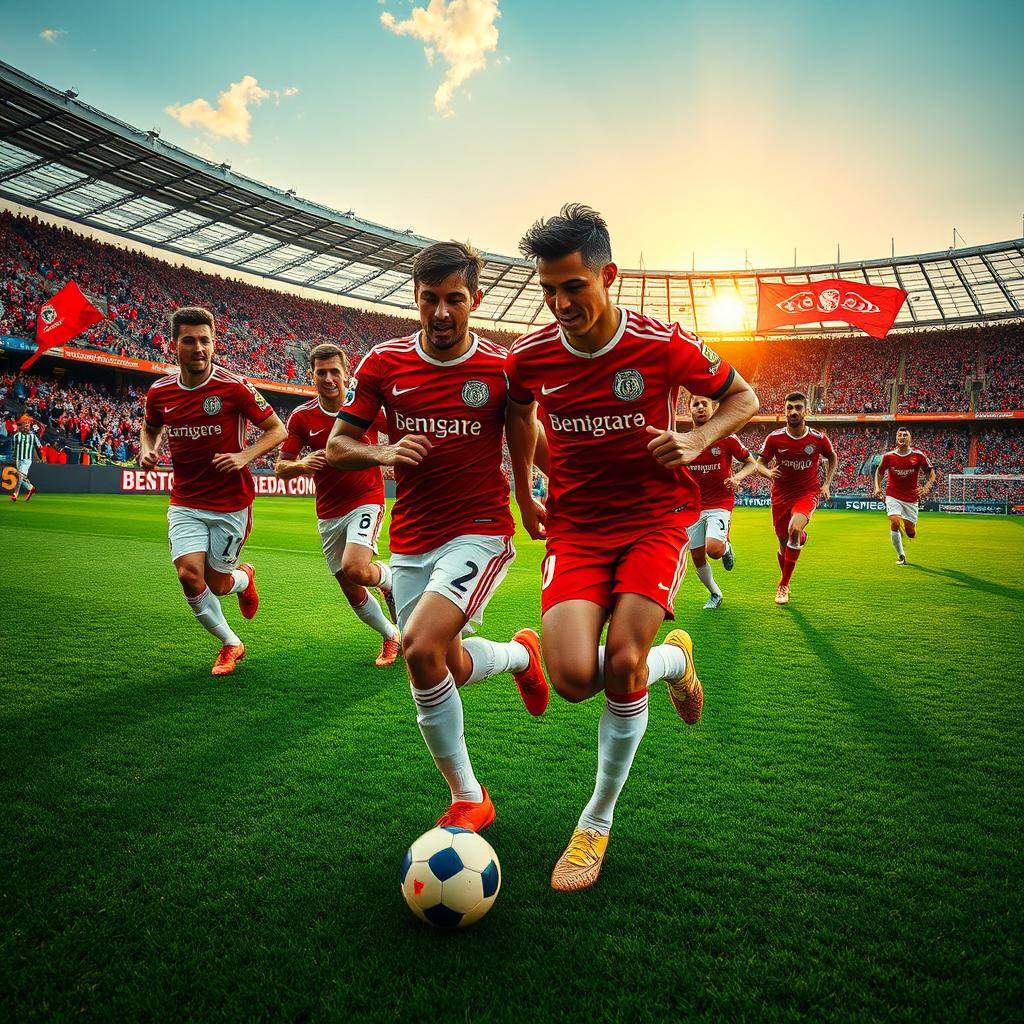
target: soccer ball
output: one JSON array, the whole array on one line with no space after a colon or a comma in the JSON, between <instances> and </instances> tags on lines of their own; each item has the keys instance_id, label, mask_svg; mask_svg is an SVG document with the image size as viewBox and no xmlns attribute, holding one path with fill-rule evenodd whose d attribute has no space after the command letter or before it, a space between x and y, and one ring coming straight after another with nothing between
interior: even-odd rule
<instances>
[{"instance_id":1,"label":"soccer ball","mask_svg":"<svg viewBox=\"0 0 1024 1024\"><path fill-rule=\"evenodd\" d=\"M494 903L500 887L501 873L498 858L489 843L477 833L457 827L436 827L418 838L405 853L400 872L401 891L410 908L420 919L440 928L451 929L465 927L482 918Z\"/></svg>"}]
</instances>

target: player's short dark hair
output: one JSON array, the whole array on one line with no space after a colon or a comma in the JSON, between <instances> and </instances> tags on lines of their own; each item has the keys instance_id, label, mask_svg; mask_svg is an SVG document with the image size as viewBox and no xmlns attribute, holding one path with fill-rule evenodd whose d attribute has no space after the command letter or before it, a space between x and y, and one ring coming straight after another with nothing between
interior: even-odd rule
<instances>
[{"instance_id":1,"label":"player's short dark hair","mask_svg":"<svg viewBox=\"0 0 1024 1024\"><path fill-rule=\"evenodd\" d=\"M453 274L459 274L471 294L475 295L479 288L480 274L485 261L479 252L467 242L452 241L435 243L419 251L413 263L413 282L417 289L420 284L437 285Z\"/></svg>"},{"instance_id":2,"label":"player's short dark hair","mask_svg":"<svg viewBox=\"0 0 1024 1024\"><path fill-rule=\"evenodd\" d=\"M903 425L899 425L896 429L896 433L905 432L909 434L913 434L909 426Z\"/></svg>"},{"instance_id":3,"label":"player's short dark hair","mask_svg":"<svg viewBox=\"0 0 1024 1024\"><path fill-rule=\"evenodd\" d=\"M536 220L520 240L519 249L526 258L543 259L557 259L579 251L583 261L588 268L596 272L612 261L610 236L606 222L599 213L582 203L569 203L562 207L559 214L546 220L542 219Z\"/></svg>"},{"instance_id":4,"label":"player's short dark hair","mask_svg":"<svg viewBox=\"0 0 1024 1024\"><path fill-rule=\"evenodd\" d=\"M176 340L182 326L195 326L206 325L210 327L212 334L216 334L215 321L212 312L202 307L195 306L193 307L183 307L174 311L171 317L172 340Z\"/></svg>"},{"instance_id":5,"label":"player's short dark hair","mask_svg":"<svg viewBox=\"0 0 1024 1024\"><path fill-rule=\"evenodd\" d=\"M785 403L794 402L801 402L806 405L808 404L808 397L802 392L798 391L794 391L787 394L784 399Z\"/></svg>"},{"instance_id":6,"label":"player's short dark hair","mask_svg":"<svg viewBox=\"0 0 1024 1024\"><path fill-rule=\"evenodd\" d=\"M321 343L312 348L308 354L310 369L315 370L317 360L329 360L334 357L340 357L342 368L347 371L348 367L348 362L346 354L340 347L332 343Z\"/></svg>"}]
</instances>

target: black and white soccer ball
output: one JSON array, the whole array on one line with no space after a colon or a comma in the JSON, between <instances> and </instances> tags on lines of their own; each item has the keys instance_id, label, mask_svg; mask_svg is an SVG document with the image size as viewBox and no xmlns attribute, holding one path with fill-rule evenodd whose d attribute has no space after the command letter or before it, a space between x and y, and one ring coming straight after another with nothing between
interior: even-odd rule
<instances>
[{"instance_id":1,"label":"black and white soccer ball","mask_svg":"<svg viewBox=\"0 0 1024 1024\"><path fill-rule=\"evenodd\" d=\"M500 865L496 854L486 839L474 832L456 827L436 827L419 837L406 852L401 864L400 881L402 893L409 906L417 917L439 928L450 929L466 927L482 918L495 902L501 883Z\"/></svg>"}]
</instances>

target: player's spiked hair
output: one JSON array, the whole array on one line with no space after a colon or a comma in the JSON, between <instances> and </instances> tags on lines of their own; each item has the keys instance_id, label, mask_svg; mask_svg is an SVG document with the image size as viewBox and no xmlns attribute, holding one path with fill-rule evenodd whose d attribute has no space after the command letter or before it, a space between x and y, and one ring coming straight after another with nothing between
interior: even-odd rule
<instances>
[{"instance_id":1,"label":"player's spiked hair","mask_svg":"<svg viewBox=\"0 0 1024 1024\"><path fill-rule=\"evenodd\" d=\"M612 261L610 236L606 222L599 213L582 203L570 203L563 206L559 214L546 220L538 219L520 239L519 248L524 257L538 259L557 259L575 252L580 252L583 261L588 268L596 272Z\"/></svg>"},{"instance_id":2,"label":"player's spiked hair","mask_svg":"<svg viewBox=\"0 0 1024 1024\"><path fill-rule=\"evenodd\" d=\"M419 252L413 263L413 280L416 287L422 284L435 286L453 274L459 274L473 296L478 291L480 274L484 264L481 254L467 242L436 242Z\"/></svg>"},{"instance_id":3,"label":"player's spiked hair","mask_svg":"<svg viewBox=\"0 0 1024 1024\"><path fill-rule=\"evenodd\" d=\"M331 343L323 343L317 345L310 350L308 358L311 369L315 370L317 361L320 360L326 360L335 357L340 357L343 370L347 371L348 367L348 362L346 354L339 346Z\"/></svg>"},{"instance_id":4,"label":"player's spiked hair","mask_svg":"<svg viewBox=\"0 0 1024 1024\"><path fill-rule=\"evenodd\" d=\"M216 334L215 320L212 313L208 309L197 307L183 307L174 311L171 317L172 340L177 339L181 327L206 325L210 327L212 334Z\"/></svg>"},{"instance_id":5,"label":"player's spiked hair","mask_svg":"<svg viewBox=\"0 0 1024 1024\"><path fill-rule=\"evenodd\" d=\"M798 391L794 391L787 394L784 399L785 402L801 402L806 405L808 402L808 397L802 392Z\"/></svg>"}]
</instances>

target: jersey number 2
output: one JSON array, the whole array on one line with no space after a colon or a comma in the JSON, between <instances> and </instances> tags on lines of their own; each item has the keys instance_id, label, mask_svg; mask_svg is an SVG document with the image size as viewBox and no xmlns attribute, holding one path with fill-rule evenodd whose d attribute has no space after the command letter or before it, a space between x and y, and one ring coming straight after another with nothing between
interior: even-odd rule
<instances>
[{"instance_id":1,"label":"jersey number 2","mask_svg":"<svg viewBox=\"0 0 1024 1024\"><path fill-rule=\"evenodd\" d=\"M451 582L452 587L457 590L462 594L466 594L467 590L465 584L476 577L479 571L478 565L474 562L467 560L465 564L470 571L465 574L453 579Z\"/></svg>"}]
</instances>

